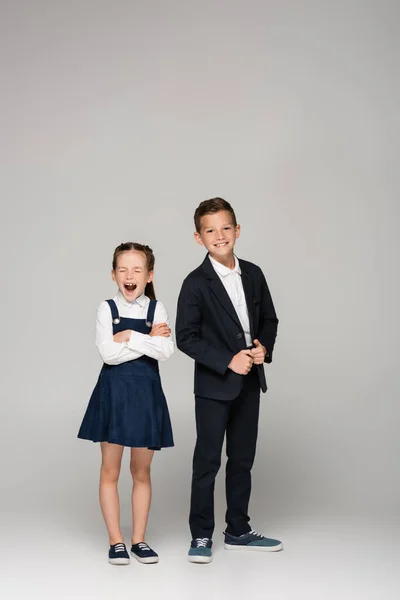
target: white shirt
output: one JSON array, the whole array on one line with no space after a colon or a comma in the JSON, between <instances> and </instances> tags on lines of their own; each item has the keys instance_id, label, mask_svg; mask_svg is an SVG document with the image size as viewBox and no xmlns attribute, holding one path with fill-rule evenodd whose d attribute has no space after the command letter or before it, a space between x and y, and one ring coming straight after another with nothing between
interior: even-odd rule
<instances>
[{"instance_id":1,"label":"white shirt","mask_svg":"<svg viewBox=\"0 0 400 600\"><path fill-rule=\"evenodd\" d=\"M111 311L108 303L104 301L98 306L96 324L96 345L104 362L110 365L117 365L146 355L160 361L166 360L175 352L172 337L152 336L132 330L129 342L118 343L113 340L113 328ZM144 293L131 303L127 302L119 290L117 294L113 299L117 306L120 317L139 319L146 319L150 299ZM169 325L168 317L165 307L161 302L157 300L153 323L165 322Z\"/></svg>"},{"instance_id":2,"label":"white shirt","mask_svg":"<svg viewBox=\"0 0 400 600\"><path fill-rule=\"evenodd\" d=\"M253 342L250 331L250 326L246 300L245 298L239 262L235 254L234 257L235 265L232 270L215 260L209 255L210 262L218 275L226 290L237 314L245 335L246 345L248 346L252 346Z\"/></svg>"}]
</instances>

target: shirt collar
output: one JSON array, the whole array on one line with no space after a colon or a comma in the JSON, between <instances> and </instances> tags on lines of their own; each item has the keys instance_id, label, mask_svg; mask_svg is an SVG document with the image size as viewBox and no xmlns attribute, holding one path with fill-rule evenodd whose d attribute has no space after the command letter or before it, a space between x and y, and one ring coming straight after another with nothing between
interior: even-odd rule
<instances>
[{"instance_id":1,"label":"shirt collar","mask_svg":"<svg viewBox=\"0 0 400 600\"><path fill-rule=\"evenodd\" d=\"M238 259L234 254L235 265L233 269L230 269L224 265L214 259L209 255L209 259L214 269L219 275L224 277L235 272L241 275L241 270Z\"/></svg>"},{"instance_id":2,"label":"shirt collar","mask_svg":"<svg viewBox=\"0 0 400 600\"><path fill-rule=\"evenodd\" d=\"M136 303L137 304L142 308L146 306L147 298L144 293L144 292L137 298L131 303L126 301L122 293L118 290L116 297L119 303L120 303L126 306L131 307Z\"/></svg>"}]
</instances>

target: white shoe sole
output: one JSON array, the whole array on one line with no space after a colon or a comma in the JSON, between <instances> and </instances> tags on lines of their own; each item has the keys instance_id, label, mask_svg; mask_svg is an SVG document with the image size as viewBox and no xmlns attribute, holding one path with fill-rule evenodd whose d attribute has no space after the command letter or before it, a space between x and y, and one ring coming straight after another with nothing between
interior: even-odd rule
<instances>
[{"instance_id":1,"label":"white shoe sole","mask_svg":"<svg viewBox=\"0 0 400 600\"><path fill-rule=\"evenodd\" d=\"M212 555L211 557L203 556L196 556L188 555L188 561L194 563L204 564L209 563L212 561Z\"/></svg>"},{"instance_id":2,"label":"white shoe sole","mask_svg":"<svg viewBox=\"0 0 400 600\"><path fill-rule=\"evenodd\" d=\"M141 558L136 555L132 552L131 551L131 556L134 558L139 562L143 564L151 564L158 563L159 561L159 557L155 557Z\"/></svg>"},{"instance_id":3,"label":"white shoe sole","mask_svg":"<svg viewBox=\"0 0 400 600\"><path fill-rule=\"evenodd\" d=\"M118 558L110 559L109 557L108 561L110 564L115 565L129 565L130 563L130 559L128 558Z\"/></svg>"},{"instance_id":4,"label":"white shoe sole","mask_svg":"<svg viewBox=\"0 0 400 600\"><path fill-rule=\"evenodd\" d=\"M247 551L270 552L274 552L279 551L283 549L283 542L278 545L269 547L267 546L259 546L237 545L231 545L225 543L223 547L227 550L234 550L232 551L238 550L238 551L242 550Z\"/></svg>"}]
</instances>

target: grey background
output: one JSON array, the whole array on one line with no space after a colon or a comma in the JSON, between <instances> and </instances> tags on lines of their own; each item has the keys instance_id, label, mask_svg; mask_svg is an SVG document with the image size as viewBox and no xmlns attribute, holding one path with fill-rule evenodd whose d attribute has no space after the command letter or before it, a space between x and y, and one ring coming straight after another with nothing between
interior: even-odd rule
<instances>
[{"instance_id":1,"label":"grey background","mask_svg":"<svg viewBox=\"0 0 400 600\"><path fill-rule=\"evenodd\" d=\"M399 4L391 1L219 1L1 1L1 165L2 367L1 504L8 540L21 549L29 538L31 560L26 579L8 568L9 598L44 593L49 546L63 562L50 563L53 578L64 581L65 596L97 597L120 588L121 580L85 580L85 560L104 578L107 540L97 504L99 448L75 437L101 364L93 342L97 303L115 292L109 273L114 246L130 239L151 245L156 255L155 288L174 322L177 297L183 277L203 259L204 251L193 242L192 214L199 201L219 194L232 202L242 229L236 254L260 265L266 274L280 320L274 363L268 369L269 392L263 398L251 510L253 527L284 538L287 549L269 574L269 583L287 599L298 585L308 597L351 596L376 597L370 576L385 573L389 595L394 554L384 550L396 539L399 515L398 246L398 108ZM158 453L153 464L154 499L148 533L175 560L158 570L158 585L175 597L187 597L167 584L186 576L190 592L202 594L211 581L214 597L243 591L235 578L244 567L247 583L261 584L268 562L258 556L252 563L214 561L207 575L178 569L187 551L187 520L194 427L191 360L178 352L160 368L174 426L176 448ZM336 543L330 566L343 575L313 588L315 571L322 573L329 550L328 539ZM124 522L129 539L129 482L126 462L120 485ZM353 571L337 570L345 547L356 562L373 550L372 562L357 563ZM217 481L217 532L223 531L223 479ZM145 572L139 584L151 591L156 579ZM82 546L78 564L74 563L75 544Z\"/></svg>"}]
</instances>

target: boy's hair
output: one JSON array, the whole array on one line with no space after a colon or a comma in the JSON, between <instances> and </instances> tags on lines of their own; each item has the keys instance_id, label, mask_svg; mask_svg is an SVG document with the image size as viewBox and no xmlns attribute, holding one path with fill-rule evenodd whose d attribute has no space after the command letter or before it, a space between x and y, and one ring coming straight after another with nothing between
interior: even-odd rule
<instances>
[{"instance_id":1,"label":"boy's hair","mask_svg":"<svg viewBox=\"0 0 400 600\"><path fill-rule=\"evenodd\" d=\"M146 263L148 271L154 271L155 259L152 249L148 246L137 243L131 242L125 242L127 243L122 243L115 249L112 264L112 268L115 272L117 265L117 260L119 255L127 251L136 251L141 252L145 255L146 259ZM156 299L154 287L153 282L151 282L146 284L145 295L152 299Z\"/></svg>"},{"instance_id":2,"label":"boy's hair","mask_svg":"<svg viewBox=\"0 0 400 600\"><path fill-rule=\"evenodd\" d=\"M201 202L197 208L194 214L194 220L195 226L197 233L200 233L201 227L201 219L203 216L221 211L227 211L231 215L233 224L236 228L237 225L236 216L234 211L231 205L227 201L219 197L217 197Z\"/></svg>"}]
</instances>

